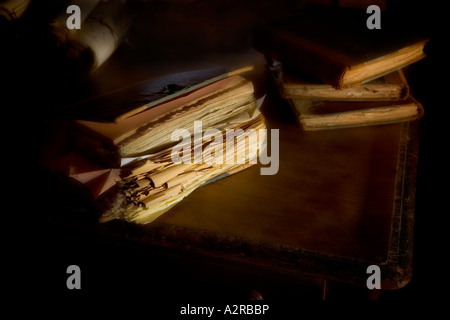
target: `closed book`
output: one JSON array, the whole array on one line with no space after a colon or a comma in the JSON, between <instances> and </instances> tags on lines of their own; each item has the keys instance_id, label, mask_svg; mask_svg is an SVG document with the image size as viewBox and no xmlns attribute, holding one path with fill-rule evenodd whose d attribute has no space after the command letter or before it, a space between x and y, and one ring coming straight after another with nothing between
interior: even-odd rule
<instances>
[{"instance_id":1,"label":"closed book","mask_svg":"<svg viewBox=\"0 0 450 320\"><path fill-rule=\"evenodd\" d=\"M272 59L280 61L284 64L313 76L325 83L339 89L345 88L371 80L414 63L425 57L424 47L428 39L420 35L414 34L397 25L395 21L391 22L386 13L383 17L383 27L378 30L369 30L366 26L366 20L368 16L364 10L345 8L311 6L306 8L298 15L292 16L267 23L256 31L253 38L254 47Z\"/></svg>"},{"instance_id":2,"label":"closed book","mask_svg":"<svg viewBox=\"0 0 450 320\"><path fill-rule=\"evenodd\" d=\"M339 90L312 77L283 67L281 64L272 64L268 66L270 75L278 89L282 98L287 99L296 99L300 98L305 99L340 100L355 101L362 101L385 100L396 101L405 99L409 94L409 86L402 69L390 73L379 78L350 87Z\"/></svg>"},{"instance_id":3,"label":"closed book","mask_svg":"<svg viewBox=\"0 0 450 320\"><path fill-rule=\"evenodd\" d=\"M297 117L298 121L304 130L308 131L315 130L331 129L382 124L393 123L418 119L423 116L423 106L416 100L410 96L407 99L395 102L391 101L329 101L309 99L294 99L288 100Z\"/></svg>"}]
</instances>

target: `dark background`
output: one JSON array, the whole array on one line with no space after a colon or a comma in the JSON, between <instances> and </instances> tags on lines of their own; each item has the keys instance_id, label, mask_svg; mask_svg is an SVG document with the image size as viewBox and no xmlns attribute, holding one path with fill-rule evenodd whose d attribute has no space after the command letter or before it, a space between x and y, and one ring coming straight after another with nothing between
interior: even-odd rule
<instances>
[{"instance_id":1,"label":"dark background","mask_svg":"<svg viewBox=\"0 0 450 320\"><path fill-rule=\"evenodd\" d=\"M246 301L255 287L264 296L292 305L289 301L321 300L321 283L310 279L293 279L275 272L248 269L244 266L209 266L209 262L190 256L184 257L186 264L181 265L176 258L156 253L141 245L117 243L113 240L79 232L67 233L70 228L58 230L46 223L62 207L45 205L45 197L59 194L51 179L33 165L38 162L46 136L46 119L48 112L62 105L96 94L105 92L164 73L188 70L200 61L205 65L233 62L253 57L250 43L252 30L264 21L298 12L306 1L269 0L249 1L156 0L152 1L129 1L133 25L125 41L105 64L87 77L80 77L73 65L68 65L60 53L55 53L54 44L40 36L54 14L68 6L60 1L34 2L18 29L2 28L3 80L2 101L5 160L6 184L13 197L7 195L6 202L15 204L18 209L6 210L14 228L3 225L14 234L8 237L8 247L13 255L7 264L15 271L10 277L20 294L55 295L69 301L78 298L98 299L105 296L111 299L136 298L146 296L150 300L172 303L221 299L225 301ZM407 286L399 290L382 292L378 301L409 309L428 308L427 303L445 297L447 273L445 258L448 252L445 222L449 211L442 203L447 199L448 186L446 173L448 135L445 123L448 115L447 88L444 39L448 38L443 9L432 2L386 1L382 15L396 16L398 25L431 38L426 48L427 58L406 69L413 95L425 106L425 117L421 120L416 203L413 278ZM329 288L329 301L363 302L369 299L366 291L341 284L335 284ZM71 264L78 264L82 271L83 291L68 291L65 285L66 275L65 268ZM78 202L86 214L90 205L77 190L71 201ZM81 214L63 221L79 220L91 224L91 217ZM339 1L315 1L335 6ZM358 2L364 8L367 4Z\"/></svg>"}]
</instances>

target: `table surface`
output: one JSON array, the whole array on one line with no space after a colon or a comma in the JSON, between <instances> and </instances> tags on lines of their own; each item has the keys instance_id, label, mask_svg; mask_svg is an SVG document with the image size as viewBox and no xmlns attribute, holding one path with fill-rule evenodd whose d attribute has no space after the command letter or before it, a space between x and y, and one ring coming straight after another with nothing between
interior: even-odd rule
<instances>
[{"instance_id":1,"label":"table surface","mask_svg":"<svg viewBox=\"0 0 450 320\"><path fill-rule=\"evenodd\" d=\"M279 129L279 171L274 175L260 175L260 163L234 175L199 188L153 223L146 225L137 225L116 221L96 226L93 232L111 235L121 241L136 241L156 247L192 252L202 256L242 262L286 271L295 274L306 274L365 286L367 266L374 264L379 265L383 272L382 287L389 289L401 288L410 280L411 273L415 180L418 122L310 132L303 131L296 123L288 106L268 84L260 64L252 75L259 92L266 90L267 96L262 108L269 128Z\"/></svg>"}]
</instances>

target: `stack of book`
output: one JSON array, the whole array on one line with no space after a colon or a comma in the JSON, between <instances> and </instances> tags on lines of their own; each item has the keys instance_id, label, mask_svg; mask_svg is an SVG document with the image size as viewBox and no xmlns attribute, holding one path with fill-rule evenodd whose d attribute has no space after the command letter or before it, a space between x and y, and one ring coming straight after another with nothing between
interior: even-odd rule
<instances>
[{"instance_id":1,"label":"stack of book","mask_svg":"<svg viewBox=\"0 0 450 320\"><path fill-rule=\"evenodd\" d=\"M265 120L259 109L260 101L255 98L253 83L243 77L243 73L252 70L252 66L236 69L218 68L173 74L134 85L100 97L93 98L59 110L57 118L68 118L71 125L70 138L76 150L48 162L48 167L63 171L72 178L84 183L95 198L101 213L100 222L116 219L139 223L150 223L200 186L243 170L254 164L266 141Z\"/></svg>"},{"instance_id":2,"label":"stack of book","mask_svg":"<svg viewBox=\"0 0 450 320\"><path fill-rule=\"evenodd\" d=\"M368 29L366 25L367 14L363 11L346 8L312 6L307 8L299 15L269 22L255 33L254 47L265 55L270 74L279 89L281 96L288 101L304 130L316 130L388 123L417 119L423 115L423 106L412 97L403 69L425 57L424 47L428 39L405 31L383 17L382 29Z\"/></svg>"}]
</instances>

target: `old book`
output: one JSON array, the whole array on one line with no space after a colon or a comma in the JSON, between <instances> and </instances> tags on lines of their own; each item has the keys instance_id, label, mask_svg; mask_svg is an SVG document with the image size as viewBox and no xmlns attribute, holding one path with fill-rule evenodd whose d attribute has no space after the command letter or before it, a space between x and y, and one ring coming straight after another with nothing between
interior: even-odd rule
<instances>
[{"instance_id":1,"label":"old book","mask_svg":"<svg viewBox=\"0 0 450 320\"><path fill-rule=\"evenodd\" d=\"M264 117L259 110L260 102L254 95L253 84L239 74L253 67L238 68L222 68L183 73L169 76L132 86L92 100L61 110L60 116L70 117L88 110L87 117L94 116L97 110L97 121L87 120L72 120L74 125L71 130L75 151L48 164L49 168L61 171L84 185L89 189L101 212L101 222L119 219L139 223L148 223L154 220L199 187L235 173L256 164L260 152L266 148L266 126ZM112 97L118 105L108 104ZM103 110L106 121L100 121ZM108 110L109 105L114 111Z\"/></svg>"},{"instance_id":2,"label":"old book","mask_svg":"<svg viewBox=\"0 0 450 320\"><path fill-rule=\"evenodd\" d=\"M234 72L224 72L219 68L218 74L211 78L211 73L206 71L206 79L199 80L204 74L200 71L191 86L186 87L183 81L185 74L164 78L162 82L158 80L148 83L147 90L137 97L123 96L121 100L126 99L125 108L118 102L120 112L111 113L108 107L114 110L114 105L104 104L104 99L89 101L88 105L97 104L98 110L107 109L110 121L102 121L78 120L74 121L77 135L74 139L83 149L112 166L116 166L125 158L136 157L156 152L175 144L171 140L171 134L176 129L185 129L192 133L194 129L193 125L194 121L202 121L202 131L213 127L242 118L242 114L252 114L256 108L253 84ZM178 88L174 93L169 91L172 86ZM111 96L119 96L125 93L121 92ZM244 68L238 70L248 70Z\"/></svg>"},{"instance_id":3,"label":"old book","mask_svg":"<svg viewBox=\"0 0 450 320\"><path fill-rule=\"evenodd\" d=\"M99 196L97 202L101 210L100 222L105 222L115 219L119 219L142 224L150 223L174 206L199 187L243 170L255 164L260 151L264 148L266 137L265 125L264 116L257 110L249 121L226 127L235 130L236 134L232 139L226 139L226 128L221 131L222 141L199 141L203 152L202 162L198 163L188 161L176 165L171 157L172 149L168 148L154 155L133 162L121 168L124 178L114 186ZM184 157L190 159L195 150L198 141L195 141L187 147L190 152ZM232 159L226 160L227 154L218 152L210 152L214 150L225 150L232 153ZM214 142L218 142L213 147Z\"/></svg>"},{"instance_id":4,"label":"old book","mask_svg":"<svg viewBox=\"0 0 450 320\"><path fill-rule=\"evenodd\" d=\"M395 102L391 101L331 101L307 99L292 99L288 100L300 124L304 130L319 130L360 126L392 123L417 119L423 117L423 108L421 104L412 97L410 95L407 99Z\"/></svg>"},{"instance_id":5,"label":"old book","mask_svg":"<svg viewBox=\"0 0 450 320\"><path fill-rule=\"evenodd\" d=\"M425 57L424 47L428 39L418 35L410 33L396 26L395 21L390 23L387 14L383 15L383 28L379 30L369 30L366 26L367 15L364 10L331 7L309 6L299 16L293 16L270 22L256 31L253 39L254 47L269 57L315 77L325 83L339 89L345 88L371 80L414 63Z\"/></svg>"},{"instance_id":6,"label":"old book","mask_svg":"<svg viewBox=\"0 0 450 320\"><path fill-rule=\"evenodd\" d=\"M268 66L269 72L279 90L281 96L285 99L312 98L310 99L361 101L374 100L385 100L396 101L405 99L409 94L409 86L402 69L390 73L379 78L357 85L339 90L312 77L284 68L281 63L271 62Z\"/></svg>"},{"instance_id":7,"label":"old book","mask_svg":"<svg viewBox=\"0 0 450 320\"><path fill-rule=\"evenodd\" d=\"M45 164L46 168L60 172L81 183L88 189L95 200L100 213L100 222L106 222L115 219L119 219L142 224L151 222L174 206L199 187L227 177L245 169L257 163L257 159L261 151L265 150L267 132L264 118L258 109L250 116L245 115L238 121L233 121L224 125L218 125L215 132L196 137L194 136L182 145L182 155L179 159L180 163L174 162L173 153L179 150L171 147L143 157L138 157L119 167L113 168L102 166L88 158L74 151L51 160ZM200 152L201 159L196 159L196 152Z\"/></svg>"}]
</instances>

